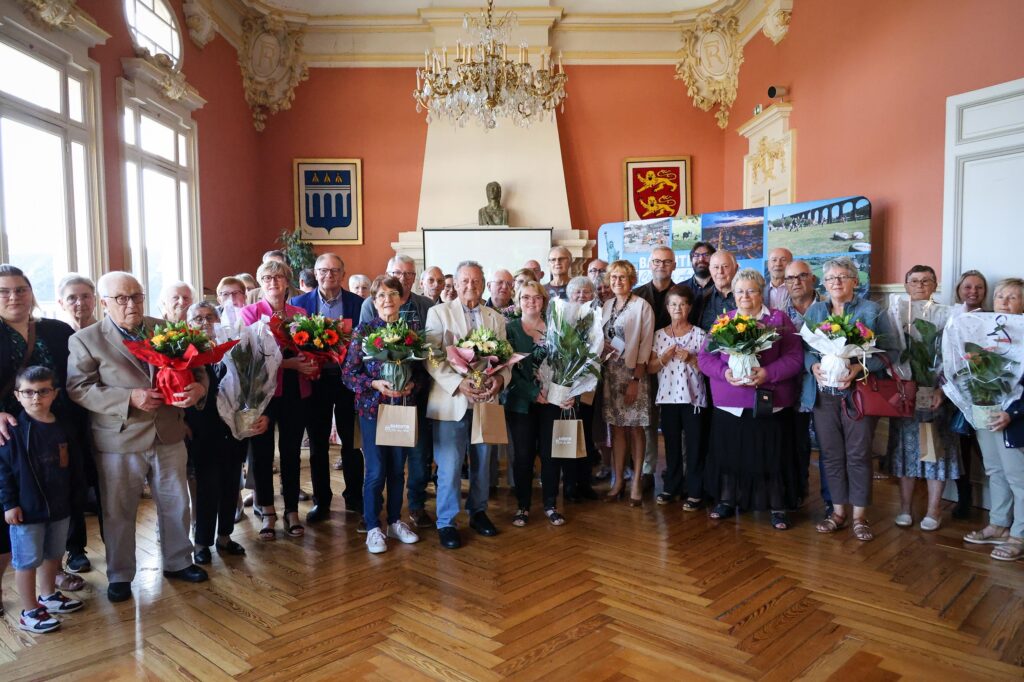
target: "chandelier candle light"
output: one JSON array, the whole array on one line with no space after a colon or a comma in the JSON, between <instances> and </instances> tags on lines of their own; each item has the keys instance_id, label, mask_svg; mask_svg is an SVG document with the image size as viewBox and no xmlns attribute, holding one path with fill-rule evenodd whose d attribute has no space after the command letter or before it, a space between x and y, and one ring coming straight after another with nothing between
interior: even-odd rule
<instances>
[{"instance_id":1,"label":"chandelier candle light","mask_svg":"<svg viewBox=\"0 0 1024 682\"><path fill-rule=\"evenodd\" d=\"M543 51L540 56L540 66L536 70L529 62L529 49L525 43L519 46L516 61L508 58L508 39L516 21L515 14L507 13L495 23L493 19L493 0L489 0L485 11L478 17L465 16L463 24L476 42L464 45L460 41L456 44L453 67L448 66L448 47L424 52L424 67L416 69L417 85L413 94L418 112L426 109L428 123L437 117L444 117L462 127L469 119L475 119L487 129L496 127L498 117L509 118L517 125L524 127L553 114L566 97L565 86L567 79L559 56L557 64Z\"/></svg>"}]
</instances>

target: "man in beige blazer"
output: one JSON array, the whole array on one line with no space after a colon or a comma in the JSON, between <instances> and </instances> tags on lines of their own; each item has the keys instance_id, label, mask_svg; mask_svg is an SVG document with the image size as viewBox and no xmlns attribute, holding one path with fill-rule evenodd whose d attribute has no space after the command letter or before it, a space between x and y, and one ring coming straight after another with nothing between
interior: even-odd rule
<instances>
[{"instance_id":1,"label":"man in beige blazer","mask_svg":"<svg viewBox=\"0 0 1024 682\"><path fill-rule=\"evenodd\" d=\"M451 549L461 547L461 541L453 520L459 511L461 468L468 449L470 489L466 502L466 510L470 517L470 527L483 536L496 536L497 530L486 514L490 480L489 471L493 445L469 444L472 416L471 403L496 400L498 394L511 378L511 371L507 368L490 377L482 390L475 389L471 380L463 378L445 362L436 364L427 362L428 370L434 380L429 394L426 414L433 422L434 459L437 466L436 522L441 546ZM482 327L495 331L500 338L505 339L505 319L500 313L483 305L484 274L480 265L472 260L460 263L455 274L457 300L435 305L428 310L425 332L428 344L443 351L475 328Z\"/></svg>"},{"instance_id":2,"label":"man in beige blazer","mask_svg":"<svg viewBox=\"0 0 1024 682\"><path fill-rule=\"evenodd\" d=\"M81 330L70 338L67 385L70 398L89 411L103 510L103 527L107 558L108 597L112 602L131 599L131 582L136 575L135 528L137 510L144 482L149 479L158 513L160 541L165 576L198 583L207 579L206 571L193 564L193 546L189 538L189 499L186 483L186 461L184 409L201 402L207 393L207 374L201 369L195 372L196 381L190 384L172 405L165 405L160 392L154 389L155 368L134 357L122 342L137 339L161 320L144 317L144 295L140 283L126 272L113 272L102 276L96 286L107 315L101 322Z\"/></svg>"}]
</instances>

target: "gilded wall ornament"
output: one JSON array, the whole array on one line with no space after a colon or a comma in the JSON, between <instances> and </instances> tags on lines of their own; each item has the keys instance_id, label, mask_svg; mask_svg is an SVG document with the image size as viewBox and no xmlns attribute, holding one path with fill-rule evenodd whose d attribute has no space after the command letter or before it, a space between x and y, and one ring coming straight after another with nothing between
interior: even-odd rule
<instances>
[{"instance_id":1,"label":"gilded wall ornament","mask_svg":"<svg viewBox=\"0 0 1024 682\"><path fill-rule=\"evenodd\" d=\"M192 111L201 107L206 102L187 81L185 74L178 69L170 56L160 53L153 55L145 47L137 47L135 50L136 58L122 58L122 66L128 79L134 83L143 82L155 90L157 94L172 103L179 104Z\"/></svg>"},{"instance_id":2,"label":"gilded wall ornament","mask_svg":"<svg viewBox=\"0 0 1024 682\"><path fill-rule=\"evenodd\" d=\"M267 117L280 111L289 109L294 98L294 88L302 81L308 79L308 69L301 57L303 36L299 31L291 30L281 16L276 14L254 14L244 18L242 22L243 31L239 59L246 99L253 112L253 122L256 129L261 132L265 127Z\"/></svg>"},{"instance_id":3,"label":"gilded wall ornament","mask_svg":"<svg viewBox=\"0 0 1024 682\"><path fill-rule=\"evenodd\" d=\"M693 98L693 104L705 112L717 105L716 118L721 129L728 126L729 109L737 96L739 68L743 61L742 45L739 39L739 22L736 16L721 16L705 12L697 18L695 26L682 32L682 59L677 63L675 78L684 80L687 86L687 95Z\"/></svg>"},{"instance_id":4,"label":"gilded wall ornament","mask_svg":"<svg viewBox=\"0 0 1024 682\"><path fill-rule=\"evenodd\" d=\"M751 170L755 181L759 180L759 175L763 175L765 180L771 180L775 178L775 168L776 162L780 162L780 171L785 172L785 149L781 140L770 140L766 137L761 137L756 150L751 161Z\"/></svg>"},{"instance_id":5,"label":"gilded wall ornament","mask_svg":"<svg viewBox=\"0 0 1024 682\"><path fill-rule=\"evenodd\" d=\"M217 25L209 11L199 0L188 0L182 5L190 38L201 49L216 37Z\"/></svg>"},{"instance_id":6,"label":"gilded wall ornament","mask_svg":"<svg viewBox=\"0 0 1024 682\"><path fill-rule=\"evenodd\" d=\"M771 40L773 44L777 44L787 35L792 14L790 10L776 8L770 11L766 17L762 29L764 35Z\"/></svg>"},{"instance_id":7,"label":"gilded wall ornament","mask_svg":"<svg viewBox=\"0 0 1024 682\"><path fill-rule=\"evenodd\" d=\"M77 8L74 0L19 0L27 14L36 22L49 29L66 30L75 26L75 15Z\"/></svg>"}]
</instances>

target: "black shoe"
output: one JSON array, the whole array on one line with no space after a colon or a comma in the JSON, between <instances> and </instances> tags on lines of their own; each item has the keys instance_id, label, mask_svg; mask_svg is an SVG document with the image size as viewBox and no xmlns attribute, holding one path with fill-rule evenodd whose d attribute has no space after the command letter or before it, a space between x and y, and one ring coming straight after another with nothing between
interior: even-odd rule
<instances>
[{"instance_id":1,"label":"black shoe","mask_svg":"<svg viewBox=\"0 0 1024 682\"><path fill-rule=\"evenodd\" d=\"M194 553L194 560L195 564L204 565L210 564L212 560L210 549L208 547L204 547Z\"/></svg>"},{"instance_id":2,"label":"black shoe","mask_svg":"<svg viewBox=\"0 0 1024 682\"><path fill-rule=\"evenodd\" d=\"M131 582L111 582L108 586L107 595L110 602L121 602L132 598Z\"/></svg>"},{"instance_id":3,"label":"black shoe","mask_svg":"<svg viewBox=\"0 0 1024 682\"><path fill-rule=\"evenodd\" d=\"M163 575L168 578L181 580L186 582L197 583L208 580L208 575L206 571L198 566L193 564L183 569L175 571L164 571Z\"/></svg>"},{"instance_id":4,"label":"black shoe","mask_svg":"<svg viewBox=\"0 0 1024 682\"><path fill-rule=\"evenodd\" d=\"M246 552L245 548L238 543L232 540L228 540L228 542L224 544L218 543L215 544L218 553L231 555L234 556L244 556Z\"/></svg>"},{"instance_id":5,"label":"black shoe","mask_svg":"<svg viewBox=\"0 0 1024 682\"><path fill-rule=\"evenodd\" d=\"M308 501L312 499L311 495L307 492L301 489L300 489L298 493L298 501Z\"/></svg>"},{"instance_id":6,"label":"black shoe","mask_svg":"<svg viewBox=\"0 0 1024 682\"><path fill-rule=\"evenodd\" d=\"M314 524L318 522L326 520L330 516L330 511L327 506L315 504L306 515L306 520L307 524Z\"/></svg>"},{"instance_id":7,"label":"black shoe","mask_svg":"<svg viewBox=\"0 0 1024 682\"><path fill-rule=\"evenodd\" d=\"M470 527L481 535L489 537L498 535L498 530L487 516L485 512L479 512L471 516L470 523Z\"/></svg>"},{"instance_id":8,"label":"black shoe","mask_svg":"<svg viewBox=\"0 0 1024 682\"><path fill-rule=\"evenodd\" d=\"M91 570L91 563L84 552L76 553L69 553L66 568L67 571L73 573L83 573Z\"/></svg>"},{"instance_id":9,"label":"black shoe","mask_svg":"<svg viewBox=\"0 0 1024 682\"><path fill-rule=\"evenodd\" d=\"M457 529L451 526L438 529L438 534L441 546L447 549L456 549L462 546L461 540Z\"/></svg>"},{"instance_id":10,"label":"black shoe","mask_svg":"<svg viewBox=\"0 0 1024 682\"><path fill-rule=\"evenodd\" d=\"M598 500L600 495L589 485L585 486L579 486L576 491L576 497L586 500Z\"/></svg>"},{"instance_id":11,"label":"black shoe","mask_svg":"<svg viewBox=\"0 0 1024 682\"><path fill-rule=\"evenodd\" d=\"M642 474L641 481L642 492L647 492L653 490L655 487L654 474Z\"/></svg>"}]
</instances>

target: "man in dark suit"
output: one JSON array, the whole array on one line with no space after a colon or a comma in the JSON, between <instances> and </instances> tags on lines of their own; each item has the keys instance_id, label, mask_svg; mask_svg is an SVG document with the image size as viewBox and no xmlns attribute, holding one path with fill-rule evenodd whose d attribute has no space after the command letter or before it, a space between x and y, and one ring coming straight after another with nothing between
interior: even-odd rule
<instances>
[{"instance_id":1,"label":"man in dark suit","mask_svg":"<svg viewBox=\"0 0 1024 682\"><path fill-rule=\"evenodd\" d=\"M310 468L313 487L313 505L305 520L310 524L327 519L333 495L330 484L329 443L333 415L342 444L341 461L345 482L344 498L347 512L362 513L363 461L362 453L354 447L354 394L341 383L341 367L329 364L324 366L319 379L313 382L312 409L307 428L310 446ZM344 261L335 253L326 253L319 256L314 266L318 286L315 290L292 298L290 303L305 310L308 315L320 314L333 319L350 319L354 328L357 324L363 298L342 288L345 275Z\"/></svg>"}]
</instances>

